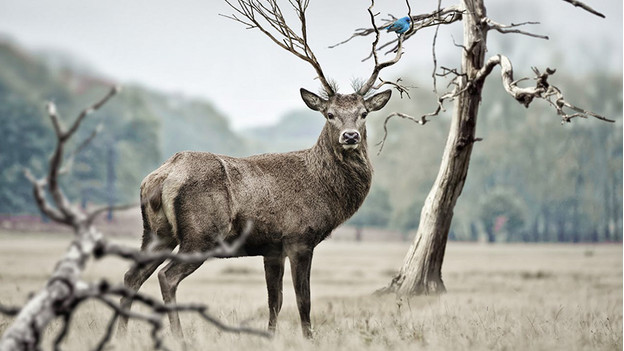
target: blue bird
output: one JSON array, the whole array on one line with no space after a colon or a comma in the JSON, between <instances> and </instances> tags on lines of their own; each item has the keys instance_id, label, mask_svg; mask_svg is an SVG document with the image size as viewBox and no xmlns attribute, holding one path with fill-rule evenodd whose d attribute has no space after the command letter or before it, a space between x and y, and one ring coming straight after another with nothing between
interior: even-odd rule
<instances>
[{"instance_id":1,"label":"blue bird","mask_svg":"<svg viewBox=\"0 0 624 351\"><path fill-rule=\"evenodd\" d=\"M397 20L394 22L383 28L387 28L387 32L389 32L393 31L399 34L402 34L409 30L411 25L411 18L407 16Z\"/></svg>"}]
</instances>

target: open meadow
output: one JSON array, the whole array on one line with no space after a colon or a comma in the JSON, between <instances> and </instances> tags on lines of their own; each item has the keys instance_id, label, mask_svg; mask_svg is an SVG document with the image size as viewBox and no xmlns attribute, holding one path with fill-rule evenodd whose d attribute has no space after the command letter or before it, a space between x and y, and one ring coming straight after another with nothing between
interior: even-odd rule
<instances>
[{"instance_id":1,"label":"open meadow","mask_svg":"<svg viewBox=\"0 0 624 351\"><path fill-rule=\"evenodd\" d=\"M401 264L409 243L391 242L355 242L330 239L316 247L312 270L312 319L315 332L314 340L308 341L302 338L289 271L285 273L284 304L279 320L277 336L269 340L253 336L224 333L193 315L181 314L182 325L188 340L187 350L540 350L622 350L622 244L579 245L545 244L502 244L490 245L449 242L442 273L449 293L439 297L398 298L394 296L373 296L373 292L387 284ZM181 284L178 292L179 302L198 302L208 304L210 313L229 324L265 328L268 318L266 291L261 257L209 261ZM0 304L21 306L29 292L39 289L68 244L71 235L5 232L0 232ZM86 302L73 320L73 327L63 350L86 350L96 344L105 329L111 312L97 302ZM130 321L130 333L124 338L114 337L110 350L150 350L149 325ZM84 277L94 281L105 278L112 282L120 282L128 264L117 259L109 258L91 263ZM142 290L159 297L158 283L155 275L147 281ZM44 348L49 349L59 326L57 322L47 332ZM173 350L185 348L166 331L166 344ZM117 242L137 247L139 239L116 238ZM0 334L12 319L0 316Z\"/></svg>"}]
</instances>

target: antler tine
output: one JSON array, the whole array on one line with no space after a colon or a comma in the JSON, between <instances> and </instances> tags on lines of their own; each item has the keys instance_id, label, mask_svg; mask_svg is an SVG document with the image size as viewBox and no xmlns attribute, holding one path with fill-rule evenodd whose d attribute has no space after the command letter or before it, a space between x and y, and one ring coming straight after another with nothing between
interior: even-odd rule
<instances>
[{"instance_id":1,"label":"antler tine","mask_svg":"<svg viewBox=\"0 0 624 351\"><path fill-rule=\"evenodd\" d=\"M237 0L235 4L228 0L224 0L237 14L244 17L244 19L239 18L236 14L229 16L223 16L245 25L249 28L257 28L272 40L277 45L293 54L297 57L309 63L317 73L317 77L329 97L336 93L326 78L321 66L308 43L307 32L307 25L305 13L309 4L309 0L289 0L299 19L301 26L301 35L298 35L287 23L276 0L266 0L266 5L260 0ZM263 19L262 24L258 19Z\"/></svg>"},{"instance_id":2,"label":"antler tine","mask_svg":"<svg viewBox=\"0 0 624 351\"><path fill-rule=\"evenodd\" d=\"M390 66L398 62L403 54L402 49L404 34L399 34L395 57L388 61L380 63L379 60L377 50L377 46L379 42L380 34L379 30L375 23L375 15L372 10L375 4L374 0L371 0L371 4L368 9L372 24L375 34L375 38L372 44L372 55L374 60L375 66L371 75L365 83L360 88L357 93L361 95L367 94L373 87L382 69Z\"/></svg>"}]
</instances>

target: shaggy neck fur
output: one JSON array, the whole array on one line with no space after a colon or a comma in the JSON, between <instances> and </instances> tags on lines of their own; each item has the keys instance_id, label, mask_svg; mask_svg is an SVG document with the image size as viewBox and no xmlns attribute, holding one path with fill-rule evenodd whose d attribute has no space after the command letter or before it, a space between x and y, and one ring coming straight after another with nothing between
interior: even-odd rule
<instances>
[{"instance_id":1,"label":"shaggy neck fur","mask_svg":"<svg viewBox=\"0 0 624 351\"><path fill-rule=\"evenodd\" d=\"M366 132L362 133L362 140L356 149L344 149L331 135L329 126L326 122L317 142L308 152L308 158L314 172L318 175L324 189L330 196L334 197L341 206L335 209L340 224L353 215L361 205L369 191L372 179L372 167L367 153Z\"/></svg>"}]
</instances>

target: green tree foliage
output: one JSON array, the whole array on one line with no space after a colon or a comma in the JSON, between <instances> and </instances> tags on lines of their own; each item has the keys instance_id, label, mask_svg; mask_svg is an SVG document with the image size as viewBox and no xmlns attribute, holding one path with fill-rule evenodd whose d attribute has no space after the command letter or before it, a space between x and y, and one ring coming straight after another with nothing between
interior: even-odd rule
<instances>
[{"instance_id":1,"label":"green tree foliage","mask_svg":"<svg viewBox=\"0 0 624 351\"><path fill-rule=\"evenodd\" d=\"M161 125L159 132L162 143L162 153L167 158L171 156L176 152L188 150L201 151L208 151L220 154L228 154L234 156L241 156L249 153L249 149L246 141L231 130L228 120L208 102L200 100L151 92L147 94L143 93L150 108L157 116Z\"/></svg>"},{"instance_id":2,"label":"green tree foliage","mask_svg":"<svg viewBox=\"0 0 624 351\"><path fill-rule=\"evenodd\" d=\"M594 73L572 79L558 72L552 79L565 90L566 96L578 105L601 113L617 121L616 125L590 120L579 120L563 125L548 105L538 102L526 109L512 99L495 83L486 85L477 136L484 139L475 146L465 187L456 207L451 233L458 240L473 240L488 235L483 212L498 191L504 188L517 206L510 206L523 214L523 229L503 228L507 233L503 240L558 241L622 241L622 74ZM90 119L75 140L83 140L101 123L103 130L75 159L71 173L63 177L69 196L84 203L136 202L140 180L176 151L196 150L235 155L294 150L309 147L315 142L324 122L319 114L309 110L292 111L273 126L249 129L240 134L232 131L227 120L208 102L154 92L140 87L125 86L123 92ZM23 177L22 170L25 166L42 173L54 140L52 128L44 110L46 101L55 100L62 117L73 117L83 108L103 95L110 83L89 73L75 73L70 69L53 70L36 58L8 44L0 44L0 140L0 214L38 213L33 203L30 185ZM350 223L354 225L386 226L406 233L417 226L421 208L438 170L449 126L449 118L442 114L423 126L393 119L388 126L389 133L382 155L376 155L376 143L383 135L383 116L369 119L369 145L375 170L375 184L366 202ZM414 89L410 99L393 99L387 109L417 115L434 110L436 97L425 89Z\"/></svg>"},{"instance_id":3,"label":"green tree foliage","mask_svg":"<svg viewBox=\"0 0 624 351\"><path fill-rule=\"evenodd\" d=\"M43 161L48 154L51 144L45 134L51 131L46 124L41 111L37 110L30 102L23 99L8 90L5 85L0 82L0 115L2 119L0 126L0 175L2 182L0 189L0 212L35 212L36 208L32 199L32 193L30 185L23 175L23 168L27 166L41 172L44 168Z\"/></svg>"},{"instance_id":4,"label":"green tree foliage","mask_svg":"<svg viewBox=\"0 0 624 351\"><path fill-rule=\"evenodd\" d=\"M392 207L389 198L389 192L377 185L373 185L364 203L357 212L348 222L348 224L359 227L369 226L370 227L387 227L392 211Z\"/></svg>"},{"instance_id":5,"label":"green tree foliage","mask_svg":"<svg viewBox=\"0 0 624 351\"><path fill-rule=\"evenodd\" d=\"M243 131L242 134L250 141L253 146L254 153L269 152L283 152L312 147L316 142L325 122L324 118L320 113L307 109L292 111L282 116L275 125L251 128Z\"/></svg>"},{"instance_id":6,"label":"green tree foliage","mask_svg":"<svg viewBox=\"0 0 624 351\"><path fill-rule=\"evenodd\" d=\"M396 212L394 223L395 228L401 231L405 240L407 240L409 232L417 229L419 224L421 210L425 199L415 199L411 204L404 208Z\"/></svg>"},{"instance_id":7,"label":"green tree foliage","mask_svg":"<svg viewBox=\"0 0 624 351\"><path fill-rule=\"evenodd\" d=\"M479 210L479 218L483 226L489 242L502 241L523 241L526 222L526 210L524 207L524 203L519 196L509 189L500 187L493 189L487 194L480 199Z\"/></svg>"}]
</instances>

